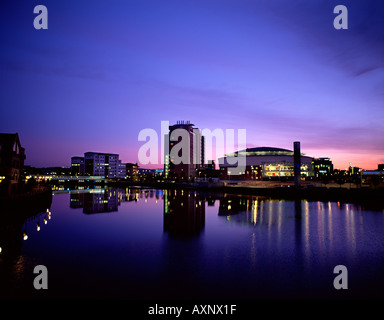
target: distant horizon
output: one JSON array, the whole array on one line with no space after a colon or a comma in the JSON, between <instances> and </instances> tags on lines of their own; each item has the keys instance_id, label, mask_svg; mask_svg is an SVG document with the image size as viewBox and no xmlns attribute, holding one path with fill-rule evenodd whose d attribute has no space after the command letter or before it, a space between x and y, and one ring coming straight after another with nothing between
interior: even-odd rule
<instances>
[{"instance_id":1,"label":"distant horizon","mask_svg":"<svg viewBox=\"0 0 384 320\"><path fill-rule=\"evenodd\" d=\"M164 164L154 164L142 165L137 161L124 161L119 153L115 152L95 151L86 151L80 154L72 155L69 157L67 163L62 162L59 164L53 164L50 162L53 165L34 165L28 163L28 159L27 150L26 151L26 161L25 165L37 168L61 167L66 167L71 168L71 157L84 157L84 154L88 152L100 153L111 154L115 154L119 155L119 159L123 163L137 163L140 168L149 169L159 169L164 168ZM306 156L314 158L329 158L333 164L335 169L345 170L349 168L350 164L353 167L358 167L364 170L376 170L381 163L377 163L377 164L370 168L364 168L360 166L348 162L348 166L344 167L337 166L331 157L325 156L321 156L315 157L301 150L301 153ZM260 147L267 147L280 148L282 147L276 146L270 146L263 145L259 146L246 147L247 149ZM216 159L206 159L209 160L214 160L216 168L219 168L218 158ZM293 148L283 148L284 149L289 150L293 152ZM239 149L234 151L240 151ZM19 135L20 141L21 139ZM222 156L218 157L221 158Z\"/></svg>"},{"instance_id":2,"label":"distant horizon","mask_svg":"<svg viewBox=\"0 0 384 320\"><path fill-rule=\"evenodd\" d=\"M345 169L349 164L371 171L384 162L384 66L384 2L379 0L348 0L343 3L348 9L348 29L336 30L333 23L336 16L332 10L340 1L307 0L197 0L193 1L161 0L134 1L112 0L54 1L45 4L48 10L48 29L35 30L33 4L21 1L4 0L0 12L1 69L0 132L19 133L21 144L26 150L26 164L37 167L68 166L72 156L81 155L90 150L118 154L123 163L138 161L138 150L143 143L137 140L141 129L151 128L160 133L160 122L165 119L172 124L180 120L188 120L200 129L247 129L247 147L267 146L291 149L294 141L300 141L302 152L314 158L329 157L336 168ZM216 150L215 158L223 156L226 150ZM146 168L157 168L162 165L145 165Z\"/></svg>"}]
</instances>

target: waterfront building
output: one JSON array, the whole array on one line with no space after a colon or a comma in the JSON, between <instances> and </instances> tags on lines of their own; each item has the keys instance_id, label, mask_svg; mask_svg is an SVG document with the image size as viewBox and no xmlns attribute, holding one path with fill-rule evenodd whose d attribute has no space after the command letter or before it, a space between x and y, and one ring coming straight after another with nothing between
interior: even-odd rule
<instances>
[{"instance_id":1,"label":"waterfront building","mask_svg":"<svg viewBox=\"0 0 384 320\"><path fill-rule=\"evenodd\" d=\"M205 155L204 137L201 135L201 131L188 121L177 121L176 125L169 126L169 134L165 135L165 144L166 148L165 152L164 167L165 177L181 181L186 181L195 177L196 175L196 170L204 167ZM178 143L183 140L186 143L182 149L181 147L177 154L178 160L172 152L173 148L179 148ZM180 132L180 129L184 131L187 142L181 136L177 137L177 133ZM181 159L181 162L177 161Z\"/></svg>"},{"instance_id":2,"label":"waterfront building","mask_svg":"<svg viewBox=\"0 0 384 320\"><path fill-rule=\"evenodd\" d=\"M368 185L375 188L376 187L384 187L384 168L380 165L379 165L377 170L363 170L359 173L361 173L361 183L364 185Z\"/></svg>"},{"instance_id":3,"label":"waterfront building","mask_svg":"<svg viewBox=\"0 0 384 320\"><path fill-rule=\"evenodd\" d=\"M131 163L126 163L126 178L129 180L136 181L138 180L139 168L138 164L136 162L135 164Z\"/></svg>"},{"instance_id":4,"label":"waterfront building","mask_svg":"<svg viewBox=\"0 0 384 320\"><path fill-rule=\"evenodd\" d=\"M24 162L26 157L25 154L25 149L21 146L19 138L18 133L13 134L0 134L0 181L2 184L1 188L3 192L9 194L14 192L18 190L24 186L23 172Z\"/></svg>"},{"instance_id":5,"label":"waterfront building","mask_svg":"<svg viewBox=\"0 0 384 320\"><path fill-rule=\"evenodd\" d=\"M362 174L360 174L361 170L361 168L354 166L350 166L348 169L348 175L351 177L358 177Z\"/></svg>"},{"instance_id":6,"label":"waterfront building","mask_svg":"<svg viewBox=\"0 0 384 320\"><path fill-rule=\"evenodd\" d=\"M122 163L121 160L118 160L117 169L117 173L116 178L122 179L126 178L126 163Z\"/></svg>"},{"instance_id":7,"label":"waterfront building","mask_svg":"<svg viewBox=\"0 0 384 320\"><path fill-rule=\"evenodd\" d=\"M154 181L159 178L163 177L164 173L164 169L151 169L139 168L138 171L138 180L141 181Z\"/></svg>"},{"instance_id":8,"label":"waterfront building","mask_svg":"<svg viewBox=\"0 0 384 320\"><path fill-rule=\"evenodd\" d=\"M69 176L71 173L71 168L69 167L44 167L39 169L41 169L41 175L48 176Z\"/></svg>"},{"instance_id":9,"label":"waterfront building","mask_svg":"<svg viewBox=\"0 0 384 320\"><path fill-rule=\"evenodd\" d=\"M245 180L291 180L294 176L294 152L286 149L271 147L258 147L254 148L249 148L226 155L218 160L222 179ZM301 177L309 177L313 175L312 166L313 158L305 155L301 154L300 167ZM239 174L231 175L232 171L237 167L232 163L236 163L236 158L239 154L247 157L246 160L245 170Z\"/></svg>"},{"instance_id":10,"label":"waterfront building","mask_svg":"<svg viewBox=\"0 0 384 320\"><path fill-rule=\"evenodd\" d=\"M333 164L330 158L314 158L312 162L312 166L315 178L320 179L326 177L330 177L330 176L333 172Z\"/></svg>"},{"instance_id":11,"label":"waterfront building","mask_svg":"<svg viewBox=\"0 0 384 320\"><path fill-rule=\"evenodd\" d=\"M261 181L262 179L262 166L260 165L253 165L249 166L246 166L244 171L240 174L234 173L231 166L220 166L220 178L223 180L248 180Z\"/></svg>"},{"instance_id":12,"label":"waterfront building","mask_svg":"<svg viewBox=\"0 0 384 320\"><path fill-rule=\"evenodd\" d=\"M84 159L84 157L75 156L71 158L71 174L74 176L84 176L85 172Z\"/></svg>"},{"instance_id":13,"label":"waterfront building","mask_svg":"<svg viewBox=\"0 0 384 320\"><path fill-rule=\"evenodd\" d=\"M100 176L108 178L125 178L126 173L126 169L119 159L119 154L100 153L92 152L88 152L84 154L84 169L85 175L94 176Z\"/></svg>"},{"instance_id":14,"label":"waterfront building","mask_svg":"<svg viewBox=\"0 0 384 320\"><path fill-rule=\"evenodd\" d=\"M215 161L213 160L208 160L208 163L202 167L196 170L196 179L199 181L210 181L215 180L220 178L220 170L216 170Z\"/></svg>"}]
</instances>

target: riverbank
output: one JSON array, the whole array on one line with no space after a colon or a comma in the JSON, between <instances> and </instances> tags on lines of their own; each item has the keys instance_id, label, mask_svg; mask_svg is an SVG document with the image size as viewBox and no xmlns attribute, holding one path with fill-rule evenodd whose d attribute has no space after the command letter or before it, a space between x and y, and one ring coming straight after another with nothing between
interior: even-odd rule
<instances>
[{"instance_id":1,"label":"riverbank","mask_svg":"<svg viewBox=\"0 0 384 320\"><path fill-rule=\"evenodd\" d=\"M132 186L158 188L163 189L186 189L210 192L244 195L262 196L276 199L293 200L322 201L327 201L359 204L368 209L384 210L384 189L356 188L349 189L345 188L305 187L296 187L288 185L268 187L269 186L257 187L249 185L220 185L210 184L204 185L164 182L129 182L123 181L121 182L113 182L108 184L109 186L122 187Z\"/></svg>"},{"instance_id":2,"label":"riverbank","mask_svg":"<svg viewBox=\"0 0 384 320\"><path fill-rule=\"evenodd\" d=\"M50 188L46 187L39 187L29 192L19 194L7 195L0 195L0 220L13 221L23 220L41 212L44 211L51 206L52 200L52 192Z\"/></svg>"}]
</instances>

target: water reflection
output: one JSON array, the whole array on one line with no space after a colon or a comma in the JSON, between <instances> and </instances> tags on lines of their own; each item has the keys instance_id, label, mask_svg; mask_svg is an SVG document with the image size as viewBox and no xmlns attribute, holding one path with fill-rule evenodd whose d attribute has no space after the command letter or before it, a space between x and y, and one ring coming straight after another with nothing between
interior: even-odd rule
<instances>
[{"instance_id":1,"label":"water reflection","mask_svg":"<svg viewBox=\"0 0 384 320\"><path fill-rule=\"evenodd\" d=\"M252 243L263 241L266 246L278 251L283 249L290 241L295 245L296 251L301 253L307 264L313 260L314 255L320 254L318 258L320 263L324 262L338 250L344 251L349 259L356 259L358 240L364 237L366 223L362 208L356 205L331 202L309 202L305 200L285 201L253 196L242 196L223 194L203 194L195 191L181 190L165 190L134 188L117 189L112 188L70 191L69 204L70 208L83 208L83 213L89 214L118 211L120 205L124 202L142 202L146 203L148 199L153 199L163 207L163 232L176 237L187 237L198 236L205 228L206 208L214 208L218 200L218 206L217 213L220 219L224 218L226 223L256 228L252 231ZM11 251L16 255L20 252L23 240L28 240L32 232L40 232L48 223L52 216L49 209L16 224L11 224L0 223L0 257Z\"/></svg>"},{"instance_id":2,"label":"water reflection","mask_svg":"<svg viewBox=\"0 0 384 320\"><path fill-rule=\"evenodd\" d=\"M53 265L58 274L68 274L67 267L72 266L73 281L83 285L81 293L92 294L89 289L96 278L100 281L100 298L112 292L118 297L124 297L124 287L134 288L128 292L145 298L149 291L155 297L171 297L176 294L187 295L183 290L190 290L190 297L199 297L202 293L212 298L221 293L224 297L263 297L266 289L276 292L313 290L333 283L333 266L340 264L347 265L352 277L368 265L373 276L380 275L384 261L384 247L383 242L384 216L382 212L365 211L359 206L333 202L309 202L304 200L288 201L263 197L195 192L190 190L161 190L138 188L113 189L107 188L88 191L77 190L65 195L55 195L53 208L16 225L4 225L0 220L0 276L28 272L23 269L28 262ZM57 291L67 287L71 295L73 286L67 285L65 280L56 279ZM13 250L13 262L8 264L9 269L6 274L2 264ZM114 270L106 278L102 275L106 270ZM114 287L113 282L126 285ZM102 212L111 213L104 215L95 215Z\"/></svg>"},{"instance_id":3,"label":"water reflection","mask_svg":"<svg viewBox=\"0 0 384 320\"><path fill-rule=\"evenodd\" d=\"M301 251L302 245L302 201L297 199L294 201L295 205L295 232L296 246L297 250Z\"/></svg>"},{"instance_id":4,"label":"water reflection","mask_svg":"<svg viewBox=\"0 0 384 320\"><path fill-rule=\"evenodd\" d=\"M20 255L22 247L23 241L27 241L31 236L35 236L40 230L48 224L48 221L52 219L52 213L49 208L44 211L42 211L36 214L32 214L27 218L23 220L1 221L0 226L0 257L7 258L12 258Z\"/></svg>"},{"instance_id":5,"label":"water reflection","mask_svg":"<svg viewBox=\"0 0 384 320\"><path fill-rule=\"evenodd\" d=\"M129 202L134 201L136 202L143 198L146 203L148 198L156 198L156 203L162 196L162 190L131 188L120 189L110 188L103 189L99 188L98 189L84 190L78 190L70 191L70 208L83 208L83 213L89 214L100 213L117 212L121 202Z\"/></svg>"},{"instance_id":6,"label":"water reflection","mask_svg":"<svg viewBox=\"0 0 384 320\"><path fill-rule=\"evenodd\" d=\"M225 195L219 199L220 202L218 216L225 216L228 222L232 222L256 226L262 224L271 226L272 225L276 225L280 228L282 223L283 215L283 209L285 201L269 199L262 197L243 196Z\"/></svg>"},{"instance_id":7,"label":"water reflection","mask_svg":"<svg viewBox=\"0 0 384 320\"><path fill-rule=\"evenodd\" d=\"M226 222L255 228L252 234L252 243L258 241L277 253L282 252L292 243L296 247L295 256L291 258L304 263L302 267L309 271L315 262L321 265L325 265L341 252L348 261L352 263L357 257L357 232L360 237L364 237L364 218L362 209L359 205L325 202L309 202L305 200L288 201L268 199L260 197L245 197L224 195L220 200L218 215L226 218ZM255 249L253 244L250 251Z\"/></svg>"},{"instance_id":8,"label":"water reflection","mask_svg":"<svg viewBox=\"0 0 384 320\"><path fill-rule=\"evenodd\" d=\"M164 231L172 236L181 237L188 237L199 234L203 230L205 223L205 197L202 196L195 192L180 190L165 190L164 193L164 224L163 222Z\"/></svg>"}]
</instances>

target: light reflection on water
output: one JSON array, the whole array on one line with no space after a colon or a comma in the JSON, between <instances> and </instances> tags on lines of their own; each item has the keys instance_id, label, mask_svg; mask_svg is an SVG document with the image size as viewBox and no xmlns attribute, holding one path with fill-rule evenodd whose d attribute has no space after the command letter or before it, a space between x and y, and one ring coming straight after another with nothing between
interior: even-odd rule
<instances>
[{"instance_id":1,"label":"light reflection on water","mask_svg":"<svg viewBox=\"0 0 384 320\"><path fill-rule=\"evenodd\" d=\"M11 236L0 238L0 267L1 279L8 287L5 296L92 297L141 298L222 298L328 297L339 298L341 293L333 288L333 268L340 263L348 267L352 289L348 290L350 296L382 295L383 291L384 241L384 212L364 210L357 205L329 202L285 201L253 196L202 193L185 190L164 190L127 188L80 191L54 195L51 210L28 220ZM33 267L38 264L46 265L49 271L51 288L45 293L31 289ZM25 232L28 240L23 240Z\"/></svg>"}]
</instances>

